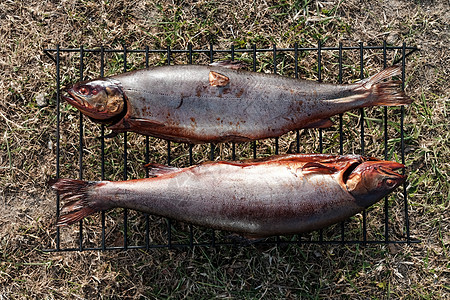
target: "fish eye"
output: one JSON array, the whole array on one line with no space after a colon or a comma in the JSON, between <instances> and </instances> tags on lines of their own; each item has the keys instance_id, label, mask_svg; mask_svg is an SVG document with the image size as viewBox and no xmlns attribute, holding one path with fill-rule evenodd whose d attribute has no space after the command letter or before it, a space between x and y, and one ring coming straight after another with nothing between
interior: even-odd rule
<instances>
[{"instance_id":1,"label":"fish eye","mask_svg":"<svg viewBox=\"0 0 450 300\"><path fill-rule=\"evenodd\" d=\"M79 88L79 93L83 95L88 95L89 93L89 89L85 86L83 86Z\"/></svg>"},{"instance_id":2,"label":"fish eye","mask_svg":"<svg viewBox=\"0 0 450 300\"><path fill-rule=\"evenodd\" d=\"M395 180L391 179L387 179L386 178L385 183L388 187L393 187L395 184L396 183Z\"/></svg>"}]
</instances>

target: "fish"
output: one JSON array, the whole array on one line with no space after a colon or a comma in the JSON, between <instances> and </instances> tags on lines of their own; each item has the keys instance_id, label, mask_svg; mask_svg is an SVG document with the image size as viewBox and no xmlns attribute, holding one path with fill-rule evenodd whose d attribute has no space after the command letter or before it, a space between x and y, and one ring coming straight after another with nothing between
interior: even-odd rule
<instances>
[{"instance_id":1,"label":"fish","mask_svg":"<svg viewBox=\"0 0 450 300\"><path fill-rule=\"evenodd\" d=\"M253 160L208 162L183 168L153 164L149 164L149 174L153 177L123 181L85 181L61 178L50 185L65 203L56 222L56 226L67 226L99 211L122 207L201 226L232 232L250 239L293 234L313 231L344 220L369 207L393 191L406 180L406 176L395 171L406 168L403 164L357 155L338 156L322 154L288 154Z\"/></svg>"},{"instance_id":2,"label":"fish","mask_svg":"<svg viewBox=\"0 0 450 300\"><path fill-rule=\"evenodd\" d=\"M305 128L326 128L333 125L330 117L353 109L380 105L391 106L411 104L412 100L402 90L400 81L383 81L401 74L401 66L392 66L370 77L352 84L340 85L291 78L279 75L245 71L242 63L231 61L222 61L207 65L178 65L153 67L129 72L109 77L75 83L64 88L61 97L95 122L107 125L111 132L110 136L129 131L177 142L194 144L228 142L243 142L278 137L290 131Z\"/></svg>"}]
</instances>

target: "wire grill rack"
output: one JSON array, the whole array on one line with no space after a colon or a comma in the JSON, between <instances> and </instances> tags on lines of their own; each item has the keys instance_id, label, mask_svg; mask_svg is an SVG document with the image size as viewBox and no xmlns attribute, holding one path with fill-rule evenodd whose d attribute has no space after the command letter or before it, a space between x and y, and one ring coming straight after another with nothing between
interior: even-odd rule
<instances>
[{"instance_id":1,"label":"wire grill rack","mask_svg":"<svg viewBox=\"0 0 450 300\"><path fill-rule=\"evenodd\" d=\"M360 78L364 78L364 54L368 51L378 51L384 68L387 64L388 53L395 51L398 57L393 63L402 65L402 84L404 88L406 58L419 49L405 45L399 46L387 46L386 41L380 46L367 46L362 43L356 46L345 46L341 43L336 47L324 47L320 40L316 47L299 47L297 43L291 48L277 48L275 44L270 48L258 49L255 44L249 49L215 49L211 43L207 49L195 49L190 45L185 49L151 49L147 47L140 49L106 49L102 47L94 49L76 48L65 48L44 49L44 53L56 64L55 84L56 88L56 178L60 178L61 168L61 117L60 100L62 55L67 52L77 56L79 79L85 81L85 60L88 55L94 55L100 62L99 76L103 78L105 71L105 55L112 53L122 56L124 73L128 70L127 58L133 53L140 53L145 59L145 67L149 67L149 57L153 54L165 55L166 64L172 64L172 55L185 54L189 64L195 63L194 59L200 54L208 56L211 63L217 54L226 55L234 61L236 54L247 54L247 58L253 62L250 68L257 72L258 55L264 53L272 57L271 71L277 74L277 54L287 53L293 57L294 71L292 76L299 77L299 62L304 53L314 53L317 68L316 79L322 81L323 53L332 53L337 60L334 64L338 69L338 83L343 83L344 52L349 51L358 52L359 62L354 62L357 70L359 64ZM205 246L223 246L242 245L238 240L227 238L223 239L217 238L217 231L203 228L195 229L193 225L187 224L186 238L181 243L173 238L173 221L167 218L164 242L156 242L152 241L151 218L148 214L143 214L143 238L141 242L132 244L129 241L129 211L124 208L122 219L123 226L120 233L123 241L120 245L108 245L107 240L106 212L101 212L101 228L99 245L86 245L84 234L85 226L80 220L78 231L78 245L66 247L61 241L61 228L56 228L51 246L43 250L47 252L65 251L146 249L155 248L173 248ZM311 235L298 235L290 237L274 237L254 242L254 244L274 245L297 244L359 244L363 245L392 243L399 244L420 242L410 237L410 229L406 183L400 189L400 202L402 206L402 225L403 232L400 238L393 238L390 232L390 203L388 197L384 201L382 219L383 233L374 239L369 239L367 224L368 216L366 211L362 212L359 237L346 239L346 222L336 225L334 238L328 239L321 230ZM79 144L78 151L79 179L83 179L83 158L85 154L83 139L84 131L83 115L79 114ZM123 170L122 180L128 180L128 133L119 134L123 148ZM405 164L404 106L398 109L400 122L400 148L398 156ZM365 116L364 109L359 110L359 153L365 155ZM382 107L384 159L388 159L388 107ZM102 124L100 140L101 170L100 179L105 179L105 128ZM333 154L344 154L343 114L339 114L336 129L339 141L339 152ZM165 159L167 164L171 164L173 158L171 141L167 141ZM145 136L145 162L150 162L151 153L149 145L149 137ZM318 152L323 153L323 140L322 129L318 129ZM300 134L297 130L295 139L294 152L300 152ZM216 145L209 144L209 156L212 161L216 156ZM194 164L193 154L193 145L189 145L188 151L189 165ZM198 241L194 235L198 232L202 232L208 237L206 241ZM279 154L279 138L273 138L274 154ZM238 159L236 152L236 143L231 143L232 160ZM56 196L55 212L58 218L60 209L60 198ZM253 158L258 156L256 141L251 143Z\"/></svg>"}]
</instances>

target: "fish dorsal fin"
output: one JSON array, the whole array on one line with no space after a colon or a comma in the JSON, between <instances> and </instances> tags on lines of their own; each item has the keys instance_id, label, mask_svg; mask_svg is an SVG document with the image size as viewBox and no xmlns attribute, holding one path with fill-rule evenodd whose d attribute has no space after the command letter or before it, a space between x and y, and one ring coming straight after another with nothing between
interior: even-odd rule
<instances>
[{"instance_id":1,"label":"fish dorsal fin","mask_svg":"<svg viewBox=\"0 0 450 300\"><path fill-rule=\"evenodd\" d=\"M336 172L337 170L335 167L329 166L316 162L308 162L302 167L302 171L306 174L316 173L325 174L332 174Z\"/></svg>"},{"instance_id":2,"label":"fish dorsal fin","mask_svg":"<svg viewBox=\"0 0 450 300\"><path fill-rule=\"evenodd\" d=\"M230 60L222 60L224 61L219 61L209 64L209 66L218 67L223 67L225 68L237 70L240 69L247 67L247 65L245 62Z\"/></svg>"},{"instance_id":3,"label":"fish dorsal fin","mask_svg":"<svg viewBox=\"0 0 450 300\"><path fill-rule=\"evenodd\" d=\"M222 74L212 71L210 71L209 76L209 81L211 86L223 87L227 85L229 82L229 78L226 76Z\"/></svg>"},{"instance_id":4,"label":"fish dorsal fin","mask_svg":"<svg viewBox=\"0 0 450 300\"><path fill-rule=\"evenodd\" d=\"M149 175L150 176L158 176L171 173L176 172L180 170L180 168L169 166L164 165L155 163L150 163L143 166L148 169Z\"/></svg>"}]
</instances>

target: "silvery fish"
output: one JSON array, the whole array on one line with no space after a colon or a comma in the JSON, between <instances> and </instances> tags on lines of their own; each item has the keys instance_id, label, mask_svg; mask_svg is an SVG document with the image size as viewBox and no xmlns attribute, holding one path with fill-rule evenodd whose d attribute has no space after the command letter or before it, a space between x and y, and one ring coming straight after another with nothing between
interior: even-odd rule
<instances>
[{"instance_id":1,"label":"silvery fish","mask_svg":"<svg viewBox=\"0 0 450 300\"><path fill-rule=\"evenodd\" d=\"M130 131L180 142L193 143L222 142L230 141L241 142L280 136L286 132L303 128L324 128L333 125L329 118L334 115L358 108L382 105L388 106L409 104L412 100L401 90L399 81L383 81L387 78L401 74L401 68L397 66L390 67L368 78L352 84L340 85L290 78L278 75L244 71L240 63L225 61L206 66L202 65L182 65L154 67L90 81L80 82L65 88L61 97L95 122L106 124L115 133Z\"/></svg>"},{"instance_id":2,"label":"silvery fish","mask_svg":"<svg viewBox=\"0 0 450 300\"><path fill-rule=\"evenodd\" d=\"M406 177L394 171L405 167L399 163L354 155L338 156L318 154L303 155L302 154L276 156L266 159L231 162L209 162L185 168L178 168L154 164L149 165L151 178L122 181L101 181L91 182L69 179L59 179L51 185L65 203L56 224L62 226L72 224L95 212L119 207L132 209L189 223L237 233L248 238L256 238L313 231L344 220L372 205L390 193L405 181Z\"/></svg>"}]
</instances>

